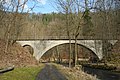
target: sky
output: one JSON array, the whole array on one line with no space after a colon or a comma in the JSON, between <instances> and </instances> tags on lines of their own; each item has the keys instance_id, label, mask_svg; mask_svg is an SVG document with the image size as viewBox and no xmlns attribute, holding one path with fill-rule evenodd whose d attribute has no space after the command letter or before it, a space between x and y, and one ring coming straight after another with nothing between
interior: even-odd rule
<instances>
[{"instance_id":1,"label":"sky","mask_svg":"<svg viewBox=\"0 0 120 80\"><path fill-rule=\"evenodd\" d=\"M57 0L37 0L38 2L39 7L35 7L33 11L33 12L38 13L44 13L42 14L46 13L59 12L57 8L56 7L55 1ZM27 5L28 6L32 6L32 2L31 4L30 0L29 1ZM85 0L80 0L82 2ZM25 0L23 0L23 1L24 1ZM91 1L92 1L93 0L91 0Z\"/></svg>"},{"instance_id":2,"label":"sky","mask_svg":"<svg viewBox=\"0 0 120 80\"><path fill-rule=\"evenodd\" d=\"M29 12L32 13L30 12L38 13L46 13L57 12L57 10L53 7L55 7L55 3L53 2L56 0L36 0L37 2L36 3L31 0L28 0L24 7L24 12L25 12L29 11L34 5L34 4L38 3L37 4L32 11ZM12 0L0 0L0 3L3 2L7 3L4 5L6 8L10 6L8 5L14 4L12 5L17 6L18 2L18 0L15 1L17 2L12 2ZM23 5L23 3L27 0L20 0L20 4ZM20 12L22 9L22 5L19 9ZM12 6L11 8L13 8Z\"/></svg>"},{"instance_id":3,"label":"sky","mask_svg":"<svg viewBox=\"0 0 120 80\"><path fill-rule=\"evenodd\" d=\"M38 13L43 13L41 14L47 13L58 12L57 8L55 8L56 6L55 1L57 0L35 0L38 2L33 2L33 0L27 0L29 1L26 0L20 0L20 5L22 5L23 5L25 1L27 1L27 2L24 7L24 12L26 12L33 13L31 12ZM7 8L10 4L14 4L12 5L17 6L18 2L18 0L15 0L15 2L12 2L12 0L0 0L0 2L5 1L6 3L5 8L7 5ZM33 4L37 4L32 11L30 9L35 5ZM21 6L19 9L19 11L22 11L22 7L24 6ZM80 0L81 2L85 0ZM12 8L14 7L10 7ZM91 1L92 0L90 0L90 1ZM82 3L82 5L83 5L83 4ZM13 9L11 9L11 10L12 10Z\"/></svg>"},{"instance_id":4,"label":"sky","mask_svg":"<svg viewBox=\"0 0 120 80\"><path fill-rule=\"evenodd\" d=\"M57 12L56 8L55 7L56 5L54 3L55 0L39 0L38 6L36 6L33 11L33 12L38 13L46 13ZM29 5L32 3L28 4Z\"/></svg>"}]
</instances>

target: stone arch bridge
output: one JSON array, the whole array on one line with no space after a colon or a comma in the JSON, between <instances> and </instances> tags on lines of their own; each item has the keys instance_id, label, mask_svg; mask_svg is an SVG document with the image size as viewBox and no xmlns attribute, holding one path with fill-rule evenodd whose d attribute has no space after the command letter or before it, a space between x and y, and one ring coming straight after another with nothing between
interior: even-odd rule
<instances>
[{"instance_id":1,"label":"stone arch bridge","mask_svg":"<svg viewBox=\"0 0 120 80\"><path fill-rule=\"evenodd\" d=\"M38 60L42 57L44 53L48 51L50 49L58 45L65 44L65 43L69 43L69 40L21 40L19 41L20 40L16 41L23 46L28 45L32 47L34 51L33 56ZM102 45L102 40L77 40L77 44L79 44L89 49L95 53L101 61L102 57L103 59L103 55L102 52L103 54ZM118 41L115 40L109 40L109 42L113 45ZM75 43L75 41L73 40L71 40L71 43Z\"/></svg>"}]
</instances>

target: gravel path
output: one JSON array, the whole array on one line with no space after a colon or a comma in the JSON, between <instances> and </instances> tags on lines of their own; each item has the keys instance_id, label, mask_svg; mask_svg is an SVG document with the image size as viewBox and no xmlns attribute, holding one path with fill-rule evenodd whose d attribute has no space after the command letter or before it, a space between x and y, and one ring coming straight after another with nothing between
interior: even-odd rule
<instances>
[{"instance_id":1,"label":"gravel path","mask_svg":"<svg viewBox=\"0 0 120 80\"><path fill-rule=\"evenodd\" d=\"M66 78L66 77L60 73L54 65L47 63L45 67L45 68L42 69L42 71L39 71L41 72L37 75L36 80L69 80L67 79Z\"/></svg>"}]
</instances>

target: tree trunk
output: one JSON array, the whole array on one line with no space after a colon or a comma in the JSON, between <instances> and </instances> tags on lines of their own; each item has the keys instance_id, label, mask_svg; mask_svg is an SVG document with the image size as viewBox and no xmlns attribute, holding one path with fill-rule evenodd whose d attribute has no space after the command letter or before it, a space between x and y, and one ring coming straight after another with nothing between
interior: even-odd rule
<instances>
[{"instance_id":1,"label":"tree trunk","mask_svg":"<svg viewBox=\"0 0 120 80\"><path fill-rule=\"evenodd\" d=\"M102 40L102 46L104 58L104 61L105 65L107 61L106 57L107 59L108 51L108 40Z\"/></svg>"},{"instance_id":2,"label":"tree trunk","mask_svg":"<svg viewBox=\"0 0 120 80\"><path fill-rule=\"evenodd\" d=\"M72 63L71 59L72 55L71 54L71 38L69 36L69 67L71 67L71 61Z\"/></svg>"},{"instance_id":3,"label":"tree trunk","mask_svg":"<svg viewBox=\"0 0 120 80\"><path fill-rule=\"evenodd\" d=\"M58 46L56 46L56 50L58 57L58 63L60 63L60 55L59 51Z\"/></svg>"},{"instance_id":4,"label":"tree trunk","mask_svg":"<svg viewBox=\"0 0 120 80\"><path fill-rule=\"evenodd\" d=\"M75 38L75 65L74 66L78 65L77 64L77 38Z\"/></svg>"}]
</instances>

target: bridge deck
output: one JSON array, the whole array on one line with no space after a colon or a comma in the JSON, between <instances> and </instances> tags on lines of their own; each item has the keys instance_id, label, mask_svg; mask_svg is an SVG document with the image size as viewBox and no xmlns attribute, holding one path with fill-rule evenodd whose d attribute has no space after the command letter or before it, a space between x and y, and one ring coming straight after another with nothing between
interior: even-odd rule
<instances>
[{"instance_id":1,"label":"bridge deck","mask_svg":"<svg viewBox=\"0 0 120 80\"><path fill-rule=\"evenodd\" d=\"M69 40L68 36L58 36L60 37L56 36L42 36L38 37L32 37L34 38L30 37L32 38L23 37L25 38L21 37L23 38L18 38L17 41L21 41L26 40L24 41L29 40L29 41L33 40L31 41L36 40ZM107 36L104 38L100 37L86 36L80 36L76 39L79 40L120 40L120 36L118 37L114 37L110 38L112 37L107 37ZM71 38L71 40L74 40L75 39L72 35Z\"/></svg>"}]
</instances>

